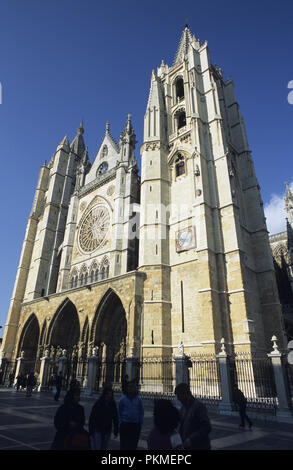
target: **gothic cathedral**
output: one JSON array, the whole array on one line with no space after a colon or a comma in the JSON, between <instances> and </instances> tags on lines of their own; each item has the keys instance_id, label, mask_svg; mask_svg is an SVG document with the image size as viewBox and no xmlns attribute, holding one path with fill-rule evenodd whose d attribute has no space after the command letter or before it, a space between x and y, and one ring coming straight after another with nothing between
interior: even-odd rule
<instances>
[{"instance_id":1,"label":"gothic cathedral","mask_svg":"<svg viewBox=\"0 0 293 470\"><path fill-rule=\"evenodd\" d=\"M171 67L162 62L156 73L152 72L150 89L144 121L144 139L141 149L141 177L138 168L135 153L136 138L129 115L118 144L112 136L107 122L104 139L91 165L83 137L84 131L82 122L71 144L66 136L58 146L50 162L42 166L26 231L2 345L2 356L14 361L23 352L28 361L38 361L46 352L59 348L86 358L95 346L101 357L111 360L115 358L173 357L182 341L186 353L219 353L223 337L228 351L269 352L272 334L277 336L280 348L284 347L284 329L262 200L246 135L244 122L235 97L233 81L224 79L221 69L211 64L207 44L199 42L186 25L182 34L174 62Z\"/></svg>"}]
</instances>

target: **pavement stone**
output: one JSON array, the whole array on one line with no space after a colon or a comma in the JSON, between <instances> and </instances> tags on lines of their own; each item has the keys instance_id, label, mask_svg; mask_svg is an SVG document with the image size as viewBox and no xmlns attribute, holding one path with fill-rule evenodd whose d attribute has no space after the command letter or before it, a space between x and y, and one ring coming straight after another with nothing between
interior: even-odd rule
<instances>
[{"instance_id":1,"label":"pavement stone","mask_svg":"<svg viewBox=\"0 0 293 470\"><path fill-rule=\"evenodd\" d=\"M52 392L34 392L31 397L26 397L25 392L0 387L0 451L9 450L49 450L55 434L53 420L57 409L63 403L64 391L59 402L54 402ZM276 451L293 450L293 424L276 422L253 418L254 425L252 430L238 428L238 416L227 416L216 413L214 409L208 410L212 425L211 440L212 449L216 451L228 450L232 451L263 450ZM145 412L144 423L138 447L139 450L147 450L146 440L153 424L153 400L144 400ZM91 397L82 394L80 403L84 406L87 420L97 396ZM109 445L109 450L119 450L119 439L111 438ZM116 401L120 398L115 395Z\"/></svg>"}]
</instances>

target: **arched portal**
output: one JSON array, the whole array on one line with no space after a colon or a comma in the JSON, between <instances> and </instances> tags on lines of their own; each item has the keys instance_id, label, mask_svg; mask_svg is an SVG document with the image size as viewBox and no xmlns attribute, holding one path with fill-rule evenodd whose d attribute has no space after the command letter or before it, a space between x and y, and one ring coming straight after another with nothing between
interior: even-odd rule
<instances>
[{"instance_id":1,"label":"arched portal","mask_svg":"<svg viewBox=\"0 0 293 470\"><path fill-rule=\"evenodd\" d=\"M49 332L48 339L49 344L55 348L59 347L66 350L69 355L77 345L79 341L80 335L80 325L78 315L76 308L72 302L67 299L59 308L55 314L51 327Z\"/></svg>"},{"instance_id":2,"label":"arched portal","mask_svg":"<svg viewBox=\"0 0 293 470\"><path fill-rule=\"evenodd\" d=\"M25 354L25 365L26 371L33 371L35 368L35 364L36 360L39 341L39 336L40 332L38 320L33 313L28 319L23 328L19 344L18 352L17 356L18 358L23 350Z\"/></svg>"},{"instance_id":3,"label":"arched portal","mask_svg":"<svg viewBox=\"0 0 293 470\"><path fill-rule=\"evenodd\" d=\"M100 382L112 383L115 387L115 383L121 382L125 366L124 362L125 358L127 327L126 314L124 308L120 299L115 292L109 289L104 296L97 309L91 332L91 340L94 345L98 347L101 368L97 380Z\"/></svg>"},{"instance_id":4,"label":"arched portal","mask_svg":"<svg viewBox=\"0 0 293 470\"><path fill-rule=\"evenodd\" d=\"M79 352L80 328L80 324L78 315L75 305L67 298L59 307L54 316L47 335L47 347L50 351L51 365L50 375L56 374L60 366L59 361L60 357L63 356L63 350L66 350L66 361L64 361L62 373L64 381L63 385L67 388L67 387L70 382L79 372L78 356Z\"/></svg>"}]
</instances>

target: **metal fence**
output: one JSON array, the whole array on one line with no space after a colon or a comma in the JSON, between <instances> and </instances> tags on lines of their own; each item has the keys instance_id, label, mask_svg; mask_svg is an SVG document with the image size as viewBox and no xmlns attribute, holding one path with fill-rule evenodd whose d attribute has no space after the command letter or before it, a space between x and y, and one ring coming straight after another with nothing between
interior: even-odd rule
<instances>
[{"instance_id":1,"label":"metal fence","mask_svg":"<svg viewBox=\"0 0 293 470\"><path fill-rule=\"evenodd\" d=\"M110 361L104 360L99 360L97 366L96 372L96 376L94 382L94 391L99 392L104 384L111 384L114 391L120 392L122 388L122 381L126 373L126 360L118 360Z\"/></svg>"},{"instance_id":2,"label":"metal fence","mask_svg":"<svg viewBox=\"0 0 293 470\"><path fill-rule=\"evenodd\" d=\"M175 363L174 359L170 357L166 358L158 357L146 357L137 362L137 379L140 391L141 394L146 397L167 396L173 395L176 381L175 376Z\"/></svg>"},{"instance_id":3,"label":"metal fence","mask_svg":"<svg viewBox=\"0 0 293 470\"><path fill-rule=\"evenodd\" d=\"M246 397L250 408L275 412L278 403L272 363L269 357L252 357L247 353L240 353L229 356L231 383L238 386ZM164 397L173 397L176 384L176 361L172 356L166 357L147 357L134 361L135 376L141 395L147 398ZM218 358L214 354L198 355L189 356L188 378L192 394L210 406L217 406L222 399L221 380ZM99 393L104 384L111 384L114 390L120 393L123 379L126 373L126 360L105 361L97 359L96 375L94 379L94 391ZM68 389L71 380L75 378L79 381L81 388L85 389L87 385L88 367L88 360L87 356L79 358L74 355L69 355L64 362L62 370L63 379L63 388ZM2 362L0 373L0 384L7 386L11 376L15 376L17 361L6 361ZM52 377L57 375L60 357L54 354L50 358L46 383L41 385L45 388L53 388ZM286 372L288 393L293 397L293 366L284 358L284 368ZM25 371L34 370L36 377L40 371L40 359L34 361L26 361L24 365Z\"/></svg>"},{"instance_id":4,"label":"metal fence","mask_svg":"<svg viewBox=\"0 0 293 470\"><path fill-rule=\"evenodd\" d=\"M12 386L14 380L17 363L17 361L8 361L6 360L2 362L2 364L0 374L0 384L4 386L8 386L10 385Z\"/></svg>"},{"instance_id":5,"label":"metal fence","mask_svg":"<svg viewBox=\"0 0 293 470\"><path fill-rule=\"evenodd\" d=\"M210 405L217 406L221 398L221 386L219 366L216 356L212 354L207 355L196 355L190 356L191 366L189 369L189 382L192 394Z\"/></svg>"},{"instance_id":6,"label":"metal fence","mask_svg":"<svg viewBox=\"0 0 293 470\"><path fill-rule=\"evenodd\" d=\"M288 362L288 358L286 356L283 361L283 365L286 375L287 387L289 396L291 400L292 406L293 408L293 364L292 364Z\"/></svg>"},{"instance_id":7,"label":"metal fence","mask_svg":"<svg viewBox=\"0 0 293 470\"><path fill-rule=\"evenodd\" d=\"M240 390L242 391L247 399L247 405L252 408L260 408L275 412L277 405L277 397L272 364L270 358L266 357L251 357L249 353L239 353L230 357L230 368L232 385L237 385Z\"/></svg>"}]
</instances>

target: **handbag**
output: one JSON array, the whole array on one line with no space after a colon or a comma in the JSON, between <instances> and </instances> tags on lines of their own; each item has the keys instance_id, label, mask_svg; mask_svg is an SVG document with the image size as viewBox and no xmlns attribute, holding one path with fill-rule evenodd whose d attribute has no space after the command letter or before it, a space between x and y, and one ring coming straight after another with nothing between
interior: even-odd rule
<instances>
[{"instance_id":1,"label":"handbag","mask_svg":"<svg viewBox=\"0 0 293 470\"><path fill-rule=\"evenodd\" d=\"M91 448L90 443L89 434L86 430L82 429L70 433L65 437L64 442L64 450L90 450Z\"/></svg>"}]
</instances>

